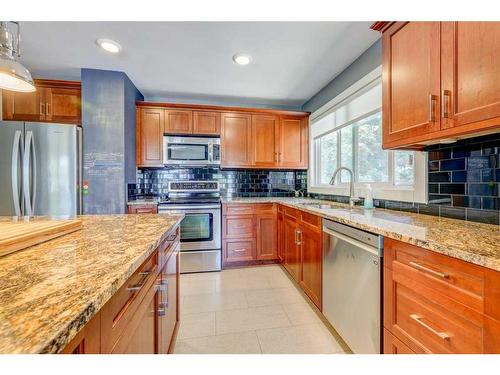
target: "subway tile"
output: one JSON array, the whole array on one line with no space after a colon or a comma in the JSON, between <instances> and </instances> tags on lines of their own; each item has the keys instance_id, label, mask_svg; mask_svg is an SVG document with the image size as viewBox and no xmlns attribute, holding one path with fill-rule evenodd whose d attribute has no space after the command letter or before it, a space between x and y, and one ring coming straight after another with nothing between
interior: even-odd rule
<instances>
[{"instance_id":1,"label":"subway tile","mask_svg":"<svg viewBox=\"0 0 500 375\"><path fill-rule=\"evenodd\" d=\"M466 209L461 207L441 207L439 208L440 216L444 217L456 219L465 220L466 216Z\"/></svg>"},{"instance_id":2,"label":"subway tile","mask_svg":"<svg viewBox=\"0 0 500 375\"><path fill-rule=\"evenodd\" d=\"M461 158L459 159L441 160L440 163L440 170L443 171L449 171L464 170L465 168L465 158Z\"/></svg>"},{"instance_id":3,"label":"subway tile","mask_svg":"<svg viewBox=\"0 0 500 375\"><path fill-rule=\"evenodd\" d=\"M429 182L451 182L451 172L431 172L428 174L428 178Z\"/></svg>"},{"instance_id":4,"label":"subway tile","mask_svg":"<svg viewBox=\"0 0 500 375\"><path fill-rule=\"evenodd\" d=\"M451 195L445 195L429 194L429 204L449 205L451 204Z\"/></svg>"},{"instance_id":5,"label":"subway tile","mask_svg":"<svg viewBox=\"0 0 500 375\"><path fill-rule=\"evenodd\" d=\"M481 210L468 208L466 211L466 220L490 224L499 225L499 211L487 210Z\"/></svg>"},{"instance_id":6,"label":"subway tile","mask_svg":"<svg viewBox=\"0 0 500 375\"><path fill-rule=\"evenodd\" d=\"M498 196L498 184L494 183L489 183L491 184L469 184L468 187L468 194L471 195L492 196Z\"/></svg>"},{"instance_id":7,"label":"subway tile","mask_svg":"<svg viewBox=\"0 0 500 375\"><path fill-rule=\"evenodd\" d=\"M430 151L428 154L428 160L438 160L447 159L451 158L451 150L443 150L445 151L439 150L435 150L437 151Z\"/></svg>"},{"instance_id":8,"label":"subway tile","mask_svg":"<svg viewBox=\"0 0 500 375\"><path fill-rule=\"evenodd\" d=\"M451 178L453 183L464 182L468 181L467 180L467 171L453 171L452 174L452 178Z\"/></svg>"},{"instance_id":9,"label":"subway tile","mask_svg":"<svg viewBox=\"0 0 500 375\"><path fill-rule=\"evenodd\" d=\"M442 194L465 194L465 184L461 183L455 184L450 184L442 183L444 184L439 184L439 193Z\"/></svg>"},{"instance_id":10,"label":"subway tile","mask_svg":"<svg viewBox=\"0 0 500 375\"><path fill-rule=\"evenodd\" d=\"M469 207L469 198L468 196L458 195L454 196L452 196L452 205L455 207Z\"/></svg>"}]
</instances>

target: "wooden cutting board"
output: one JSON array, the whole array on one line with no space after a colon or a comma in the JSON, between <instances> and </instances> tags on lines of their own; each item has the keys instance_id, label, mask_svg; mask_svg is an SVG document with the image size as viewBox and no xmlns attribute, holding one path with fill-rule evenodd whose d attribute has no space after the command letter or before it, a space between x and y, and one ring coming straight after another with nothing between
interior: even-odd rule
<instances>
[{"instance_id":1,"label":"wooden cutting board","mask_svg":"<svg viewBox=\"0 0 500 375\"><path fill-rule=\"evenodd\" d=\"M0 222L0 256L2 256L41 243L78 230L82 229L82 222L79 220L43 220L37 221L36 219L33 221L25 222L21 220L17 222Z\"/></svg>"}]
</instances>

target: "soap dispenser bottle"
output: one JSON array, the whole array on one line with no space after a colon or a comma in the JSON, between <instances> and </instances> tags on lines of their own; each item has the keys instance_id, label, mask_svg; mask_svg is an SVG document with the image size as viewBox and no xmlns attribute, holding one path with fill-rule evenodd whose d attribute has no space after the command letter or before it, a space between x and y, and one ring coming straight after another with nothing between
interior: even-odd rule
<instances>
[{"instance_id":1,"label":"soap dispenser bottle","mask_svg":"<svg viewBox=\"0 0 500 375\"><path fill-rule=\"evenodd\" d=\"M370 209L374 208L373 203L373 191L371 185L372 184L366 184L366 192L364 202L364 208L366 209Z\"/></svg>"}]
</instances>

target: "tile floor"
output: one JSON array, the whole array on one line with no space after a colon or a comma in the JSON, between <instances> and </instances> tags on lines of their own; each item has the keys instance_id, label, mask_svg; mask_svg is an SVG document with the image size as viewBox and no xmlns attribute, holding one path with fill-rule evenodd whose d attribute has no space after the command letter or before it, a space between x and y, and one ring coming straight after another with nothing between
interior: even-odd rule
<instances>
[{"instance_id":1,"label":"tile floor","mask_svg":"<svg viewBox=\"0 0 500 375\"><path fill-rule=\"evenodd\" d=\"M312 354L344 353L342 344L338 342L303 296L287 276L279 265L271 265L246 268L225 270L219 273L210 273L181 275L181 321L174 353L181 354Z\"/></svg>"}]
</instances>

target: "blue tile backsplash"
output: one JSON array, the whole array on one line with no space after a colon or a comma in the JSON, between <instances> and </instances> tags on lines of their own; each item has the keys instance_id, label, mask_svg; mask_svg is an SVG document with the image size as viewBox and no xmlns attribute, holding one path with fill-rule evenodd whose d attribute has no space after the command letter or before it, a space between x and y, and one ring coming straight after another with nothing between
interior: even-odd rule
<instances>
[{"instance_id":1,"label":"blue tile backsplash","mask_svg":"<svg viewBox=\"0 0 500 375\"><path fill-rule=\"evenodd\" d=\"M203 168L154 169L141 169L137 171L137 184L128 184L128 193L129 199L157 196L161 198L168 196L167 182L177 180L218 180L220 184L221 195L225 197L239 196L244 197L256 197L277 196L286 197L295 195L295 190L299 190L305 193L307 186L307 171L285 171L244 169L232 170L207 167Z\"/></svg>"},{"instance_id":2,"label":"blue tile backsplash","mask_svg":"<svg viewBox=\"0 0 500 375\"><path fill-rule=\"evenodd\" d=\"M500 133L491 135L469 139L446 145L435 145L427 147L428 157L428 204L412 203L377 199L373 200L376 207L458 219L498 225L500 221ZM200 180L214 179L220 181L221 193L225 197L236 196L250 197L269 196L294 196L296 190L307 191L307 171L245 170L229 170L214 168L189 168L187 169L143 169L137 171L137 183L128 185L128 199L156 196L163 197L167 195L167 181L183 179ZM311 197L348 203L347 197L341 196L308 193Z\"/></svg>"}]
</instances>

